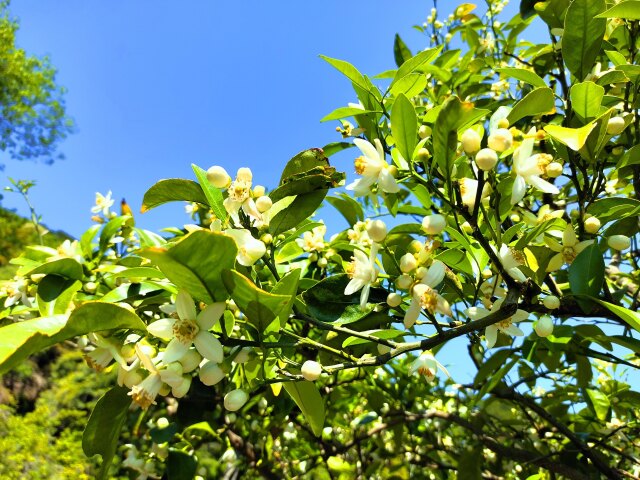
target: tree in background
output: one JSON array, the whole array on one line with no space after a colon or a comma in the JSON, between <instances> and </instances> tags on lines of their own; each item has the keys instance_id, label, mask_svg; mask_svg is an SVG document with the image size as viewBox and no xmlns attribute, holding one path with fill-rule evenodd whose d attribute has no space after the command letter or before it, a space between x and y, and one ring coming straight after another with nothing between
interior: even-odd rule
<instances>
[{"instance_id":1,"label":"tree in background","mask_svg":"<svg viewBox=\"0 0 640 480\"><path fill-rule=\"evenodd\" d=\"M55 82L56 69L50 65L48 58L38 58L30 55L15 45L15 37L19 26L17 21L10 16L8 0L0 3L0 150L8 153L15 160L41 159L49 163L62 156L57 152L58 143L71 132L73 125L71 119L66 116L64 100L64 89Z\"/></svg>"}]
</instances>

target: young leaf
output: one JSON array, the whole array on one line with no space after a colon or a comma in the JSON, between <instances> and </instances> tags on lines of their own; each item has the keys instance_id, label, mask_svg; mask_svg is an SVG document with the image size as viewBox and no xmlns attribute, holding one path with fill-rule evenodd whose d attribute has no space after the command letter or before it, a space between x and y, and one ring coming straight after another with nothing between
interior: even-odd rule
<instances>
[{"instance_id":1,"label":"young leaf","mask_svg":"<svg viewBox=\"0 0 640 480\"><path fill-rule=\"evenodd\" d=\"M503 76L508 79L515 79L529 84L533 86L539 88L543 88L548 86L545 81L533 71L527 70L521 68L507 67L494 69Z\"/></svg>"},{"instance_id":2,"label":"young leaf","mask_svg":"<svg viewBox=\"0 0 640 480\"><path fill-rule=\"evenodd\" d=\"M439 54L443 47L440 46L420 52L403 63L401 67L397 71L388 89L390 89L398 82L414 72L419 71L423 66L432 62Z\"/></svg>"},{"instance_id":3,"label":"young leaf","mask_svg":"<svg viewBox=\"0 0 640 480\"><path fill-rule=\"evenodd\" d=\"M617 305L604 301L598 299L592 298L592 300L604 306L637 331L640 332L640 315L639 313Z\"/></svg>"},{"instance_id":4,"label":"young leaf","mask_svg":"<svg viewBox=\"0 0 640 480\"><path fill-rule=\"evenodd\" d=\"M571 292L575 295L585 295L597 297L602 287L604 279L604 272L605 268L603 256L597 244L594 243L583 250L570 265L568 273L569 281Z\"/></svg>"},{"instance_id":5,"label":"young leaf","mask_svg":"<svg viewBox=\"0 0 640 480\"><path fill-rule=\"evenodd\" d=\"M406 161L411 162L414 149L417 143L418 122L414 107L410 100L402 93L396 98L391 115L391 127L393 136L400 153Z\"/></svg>"},{"instance_id":6,"label":"young leaf","mask_svg":"<svg viewBox=\"0 0 640 480\"><path fill-rule=\"evenodd\" d=\"M630 20L640 20L640 1L636 0L625 0L620 3L614 5L605 11L597 15L598 18L618 18Z\"/></svg>"},{"instance_id":7,"label":"young leaf","mask_svg":"<svg viewBox=\"0 0 640 480\"><path fill-rule=\"evenodd\" d=\"M364 76L351 64L343 60L335 59L322 55L319 56L326 61L343 74L356 86L365 91L373 94L375 98L380 99L381 95L368 79Z\"/></svg>"},{"instance_id":8,"label":"young leaf","mask_svg":"<svg viewBox=\"0 0 640 480\"><path fill-rule=\"evenodd\" d=\"M535 89L526 95L523 99L516 103L512 110L508 114L507 118L510 124L512 124L525 117L530 116L534 116L551 113L555 110L555 99L553 91L548 86Z\"/></svg>"},{"instance_id":9,"label":"young leaf","mask_svg":"<svg viewBox=\"0 0 640 480\"><path fill-rule=\"evenodd\" d=\"M100 480L108 478L108 471L117 448L120 432L126 419L131 400L128 389L117 386L107 392L99 399L90 416L82 436L82 447L87 458L99 454L102 458L102 464L97 477Z\"/></svg>"},{"instance_id":10,"label":"young leaf","mask_svg":"<svg viewBox=\"0 0 640 480\"><path fill-rule=\"evenodd\" d=\"M13 323L0 328L0 374L4 373L29 356L50 346L80 335L103 330L126 329L145 331L146 327L139 317L130 310L115 304L100 302L89 302L83 304L75 309L70 316L64 315L57 315L27 320L17 323Z\"/></svg>"},{"instance_id":11,"label":"young leaf","mask_svg":"<svg viewBox=\"0 0 640 480\"><path fill-rule=\"evenodd\" d=\"M183 201L199 203L203 205L207 205L207 200L202 189L199 184L193 181L184 179L165 179L159 181L148 190L144 195L142 204L141 213L144 213L162 204L175 201Z\"/></svg>"},{"instance_id":12,"label":"young leaf","mask_svg":"<svg viewBox=\"0 0 640 480\"><path fill-rule=\"evenodd\" d=\"M580 150L584 145L590 133L596 126L595 122L591 122L580 128L569 128L556 125L547 125L543 128L551 137L575 151Z\"/></svg>"},{"instance_id":13,"label":"young leaf","mask_svg":"<svg viewBox=\"0 0 640 480\"><path fill-rule=\"evenodd\" d=\"M597 16L606 9L605 0L573 0L569 5L564 22L564 32L562 38L562 53L565 64L569 70L581 82L591 70L600 51L600 47L605 33L606 25L606 20Z\"/></svg>"},{"instance_id":14,"label":"young leaf","mask_svg":"<svg viewBox=\"0 0 640 480\"><path fill-rule=\"evenodd\" d=\"M411 52L407 46L398 34L396 34L394 40L394 47L393 47L395 63L399 67L413 56Z\"/></svg>"},{"instance_id":15,"label":"young leaf","mask_svg":"<svg viewBox=\"0 0 640 480\"><path fill-rule=\"evenodd\" d=\"M221 272L234 266L237 249L236 242L229 236L204 230L200 230L188 234L170 248L154 247L142 251L140 255L150 259L175 285L188 291L194 298L210 303L221 301L227 299L221 277Z\"/></svg>"},{"instance_id":16,"label":"young leaf","mask_svg":"<svg viewBox=\"0 0 640 480\"><path fill-rule=\"evenodd\" d=\"M370 113L370 111L355 107L341 107L336 109L324 117L319 121L323 122L341 119L349 117L356 115Z\"/></svg>"},{"instance_id":17,"label":"young leaf","mask_svg":"<svg viewBox=\"0 0 640 480\"><path fill-rule=\"evenodd\" d=\"M223 196L220 190L212 185L208 180L206 171L194 164L191 165L191 166L195 174L207 200L206 204L212 209L217 218L224 222L227 217L227 212L223 204Z\"/></svg>"},{"instance_id":18,"label":"young leaf","mask_svg":"<svg viewBox=\"0 0 640 480\"><path fill-rule=\"evenodd\" d=\"M577 83L572 86L570 90L571 101L574 112L578 115L581 120L584 121L597 117L600 113L601 104L604 95L605 89L591 81Z\"/></svg>"},{"instance_id":19,"label":"young leaf","mask_svg":"<svg viewBox=\"0 0 640 480\"><path fill-rule=\"evenodd\" d=\"M290 382L282 383L285 389L297 405L308 422L313 432L317 437L321 437L325 419L325 410L323 401L317 388L312 382L306 381Z\"/></svg>"}]
</instances>

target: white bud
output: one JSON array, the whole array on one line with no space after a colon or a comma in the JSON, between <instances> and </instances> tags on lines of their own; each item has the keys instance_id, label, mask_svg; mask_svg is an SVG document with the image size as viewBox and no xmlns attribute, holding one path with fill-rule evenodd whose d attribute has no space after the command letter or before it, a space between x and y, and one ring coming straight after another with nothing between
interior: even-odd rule
<instances>
[{"instance_id":1,"label":"white bud","mask_svg":"<svg viewBox=\"0 0 640 480\"><path fill-rule=\"evenodd\" d=\"M264 213L265 212L271 208L273 203L270 197L265 195L263 195L256 199L255 203L257 208L260 213Z\"/></svg>"},{"instance_id":2,"label":"white bud","mask_svg":"<svg viewBox=\"0 0 640 480\"><path fill-rule=\"evenodd\" d=\"M621 117L613 117L608 120L607 129L607 134L614 136L620 134L625 128L625 120Z\"/></svg>"},{"instance_id":3,"label":"white bud","mask_svg":"<svg viewBox=\"0 0 640 480\"><path fill-rule=\"evenodd\" d=\"M182 366L183 373L187 373L192 371L196 369L202 360L202 356L194 349L190 349L180 358L179 362Z\"/></svg>"},{"instance_id":4,"label":"white bud","mask_svg":"<svg viewBox=\"0 0 640 480\"><path fill-rule=\"evenodd\" d=\"M477 153L475 157L475 162L478 168L485 171L488 171L494 168L498 161L498 157L497 153L493 150L489 148L484 148Z\"/></svg>"},{"instance_id":5,"label":"white bud","mask_svg":"<svg viewBox=\"0 0 640 480\"><path fill-rule=\"evenodd\" d=\"M199 377L201 381L204 385L210 386L214 385L218 383L226 376L218 364L213 362L208 361L199 369Z\"/></svg>"},{"instance_id":6,"label":"white bud","mask_svg":"<svg viewBox=\"0 0 640 480\"><path fill-rule=\"evenodd\" d=\"M558 162L551 162L546 166L545 171L548 177L552 178L556 178L562 175L563 169L563 165Z\"/></svg>"},{"instance_id":7,"label":"white bud","mask_svg":"<svg viewBox=\"0 0 640 480\"><path fill-rule=\"evenodd\" d=\"M86 292L91 294L96 292L98 286L95 282L89 281L84 285L84 289Z\"/></svg>"},{"instance_id":8,"label":"white bud","mask_svg":"<svg viewBox=\"0 0 640 480\"><path fill-rule=\"evenodd\" d=\"M367 232L372 241L380 243L384 240L387 234L387 229L386 224L381 220L377 219L372 221L371 221L367 227Z\"/></svg>"},{"instance_id":9,"label":"white bud","mask_svg":"<svg viewBox=\"0 0 640 480\"><path fill-rule=\"evenodd\" d=\"M401 257L400 262L400 270L404 273L408 273L412 271L417 267L417 263L416 259L414 255L410 253L407 253Z\"/></svg>"},{"instance_id":10,"label":"white bud","mask_svg":"<svg viewBox=\"0 0 640 480\"><path fill-rule=\"evenodd\" d=\"M548 295L550 296L546 296L543 300L543 304L546 308L551 310L559 308L560 304L560 302L559 298L553 295Z\"/></svg>"},{"instance_id":11,"label":"white bud","mask_svg":"<svg viewBox=\"0 0 640 480\"><path fill-rule=\"evenodd\" d=\"M493 272L490 269L486 268L481 272L482 278L487 279L491 278L493 276Z\"/></svg>"},{"instance_id":12,"label":"white bud","mask_svg":"<svg viewBox=\"0 0 640 480\"><path fill-rule=\"evenodd\" d=\"M389 306L393 308L399 306L402 302L402 296L397 293L393 292L389 293L387 297L386 302Z\"/></svg>"},{"instance_id":13,"label":"white bud","mask_svg":"<svg viewBox=\"0 0 640 480\"><path fill-rule=\"evenodd\" d=\"M214 187L219 188L224 188L228 187L231 181L230 177L224 168L220 166L211 166L207 171L207 179Z\"/></svg>"},{"instance_id":14,"label":"white bud","mask_svg":"<svg viewBox=\"0 0 640 480\"><path fill-rule=\"evenodd\" d=\"M304 378L309 381L313 381L317 380L320 376L322 372L322 368L321 364L312 360L308 360L304 362L301 368L301 373Z\"/></svg>"},{"instance_id":15,"label":"white bud","mask_svg":"<svg viewBox=\"0 0 640 480\"><path fill-rule=\"evenodd\" d=\"M601 223L597 217L588 217L584 222L584 228L587 233L594 234L600 229L601 225Z\"/></svg>"},{"instance_id":16,"label":"white bud","mask_svg":"<svg viewBox=\"0 0 640 480\"><path fill-rule=\"evenodd\" d=\"M411 276L404 274L403 274L396 278L396 285L399 289L406 290L410 287L413 282L413 280Z\"/></svg>"},{"instance_id":17,"label":"white bud","mask_svg":"<svg viewBox=\"0 0 640 480\"><path fill-rule=\"evenodd\" d=\"M513 142L513 138L512 134L508 129L504 128L499 128L488 137L488 146L497 152L501 153L511 148Z\"/></svg>"},{"instance_id":18,"label":"white bud","mask_svg":"<svg viewBox=\"0 0 640 480\"><path fill-rule=\"evenodd\" d=\"M422 221L422 229L429 235L436 235L442 232L445 228L447 224L445 217L439 214L432 214L434 215L425 216Z\"/></svg>"},{"instance_id":19,"label":"white bud","mask_svg":"<svg viewBox=\"0 0 640 480\"><path fill-rule=\"evenodd\" d=\"M608 244L612 249L620 251L628 249L630 246L631 242L629 237L624 235L613 235L608 238Z\"/></svg>"},{"instance_id":20,"label":"white bud","mask_svg":"<svg viewBox=\"0 0 640 480\"><path fill-rule=\"evenodd\" d=\"M226 394L224 398L224 407L228 410L234 412L240 409L248 400L249 396L244 390L240 389L236 389Z\"/></svg>"},{"instance_id":21,"label":"white bud","mask_svg":"<svg viewBox=\"0 0 640 480\"><path fill-rule=\"evenodd\" d=\"M260 197L264 196L266 191L265 187L261 185L256 185L253 189L253 196L257 198Z\"/></svg>"},{"instance_id":22,"label":"white bud","mask_svg":"<svg viewBox=\"0 0 640 480\"><path fill-rule=\"evenodd\" d=\"M463 133L461 137L461 141L463 149L467 154L473 154L479 151L481 146L481 138L479 134L475 130L471 129L467 129Z\"/></svg>"},{"instance_id":23,"label":"white bud","mask_svg":"<svg viewBox=\"0 0 640 480\"><path fill-rule=\"evenodd\" d=\"M425 277L426 273L427 275L428 270L426 267L422 266L418 268L417 268L415 273L415 277L420 280Z\"/></svg>"},{"instance_id":24,"label":"white bud","mask_svg":"<svg viewBox=\"0 0 640 480\"><path fill-rule=\"evenodd\" d=\"M462 229L465 233L470 234L473 232L473 227L469 224L470 223L466 221L462 223L461 226Z\"/></svg>"},{"instance_id":25,"label":"white bud","mask_svg":"<svg viewBox=\"0 0 640 480\"><path fill-rule=\"evenodd\" d=\"M543 316L545 317L540 318L536 324L534 328L539 337L547 337L553 332L554 326L552 319L547 316Z\"/></svg>"},{"instance_id":26,"label":"white bud","mask_svg":"<svg viewBox=\"0 0 640 480\"><path fill-rule=\"evenodd\" d=\"M165 417L161 417L156 420L156 424L157 428L163 429L169 426L169 420Z\"/></svg>"},{"instance_id":27,"label":"white bud","mask_svg":"<svg viewBox=\"0 0 640 480\"><path fill-rule=\"evenodd\" d=\"M432 129L428 126L426 125L422 125L419 127L418 134L422 140L430 136L432 132Z\"/></svg>"},{"instance_id":28,"label":"white bud","mask_svg":"<svg viewBox=\"0 0 640 480\"><path fill-rule=\"evenodd\" d=\"M182 382L174 386L171 391L172 395L176 398L181 398L185 396L188 392L190 388L191 384L192 378L191 376L184 376Z\"/></svg>"},{"instance_id":29,"label":"white bud","mask_svg":"<svg viewBox=\"0 0 640 480\"><path fill-rule=\"evenodd\" d=\"M243 167L238 169L236 176L237 180L246 182L251 183L252 181L252 173L251 169L246 167Z\"/></svg>"}]
</instances>

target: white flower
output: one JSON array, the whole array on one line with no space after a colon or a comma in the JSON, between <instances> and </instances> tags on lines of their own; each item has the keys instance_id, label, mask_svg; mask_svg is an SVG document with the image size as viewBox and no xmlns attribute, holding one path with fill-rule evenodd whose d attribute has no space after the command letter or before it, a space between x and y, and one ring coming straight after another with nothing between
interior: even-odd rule
<instances>
[{"instance_id":1,"label":"white flower","mask_svg":"<svg viewBox=\"0 0 640 480\"><path fill-rule=\"evenodd\" d=\"M495 324L486 327L485 334L488 348L492 348L496 343L498 331L514 336L521 336L525 334L517 327L513 324L529 318L529 313L519 308L514 315L503 320ZM470 307L466 312L469 317L473 320L477 320L485 317L498 311L503 302L503 298L494 303L490 310L480 307Z\"/></svg>"},{"instance_id":2,"label":"white flower","mask_svg":"<svg viewBox=\"0 0 640 480\"><path fill-rule=\"evenodd\" d=\"M540 178L545 172L546 166L550 163L552 159L551 155L541 153L532 155L535 133L535 127L528 132L527 137L513 155L513 170L516 174L516 178L513 187L511 200L511 204L514 205L520 201L526 193L527 183L543 193L558 194L559 190L556 186Z\"/></svg>"},{"instance_id":3,"label":"white flower","mask_svg":"<svg viewBox=\"0 0 640 480\"><path fill-rule=\"evenodd\" d=\"M326 231L326 227L324 224L313 228L311 231L304 232L302 238L299 242L304 251L308 252L312 252L314 251L319 252L323 250L325 246L324 237Z\"/></svg>"},{"instance_id":4,"label":"white flower","mask_svg":"<svg viewBox=\"0 0 640 480\"><path fill-rule=\"evenodd\" d=\"M110 190L105 197L101 193L96 192L96 196L95 205L91 210L92 213L96 213L102 212L105 217L109 216L109 212L110 208L114 203L114 201L111 197L112 193Z\"/></svg>"},{"instance_id":5,"label":"white flower","mask_svg":"<svg viewBox=\"0 0 640 480\"><path fill-rule=\"evenodd\" d=\"M347 266L347 273L351 280L347 285L344 292L345 295L350 295L362 289L360 300L360 308L365 309L371 285L377 279L377 272L375 268L375 260L377 253L377 243L371 247L371 252L369 257L362 251L358 249L354 249L354 256L351 263Z\"/></svg>"},{"instance_id":6,"label":"white flower","mask_svg":"<svg viewBox=\"0 0 640 480\"><path fill-rule=\"evenodd\" d=\"M4 294L6 297L4 304L4 309L15 305L19 301L27 307L31 308L32 305L28 296L29 285L26 279L15 278L17 279L3 288L3 291L0 295Z\"/></svg>"},{"instance_id":7,"label":"white flower","mask_svg":"<svg viewBox=\"0 0 640 480\"><path fill-rule=\"evenodd\" d=\"M266 252L266 247L263 241L254 238L248 230L244 229L227 229L224 233L232 237L236 242L238 249L236 260L243 266L253 266Z\"/></svg>"},{"instance_id":8,"label":"white flower","mask_svg":"<svg viewBox=\"0 0 640 480\"><path fill-rule=\"evenodd\" d=\"M355 172L363 177L348 185L345 189L354 191L355 196L365 196L369 194L371 185L377 182L381 190L388 193L395 193L400 190L390 170L391 166L386 161L382 145L379 139L374 140L375 146L363 139L355 138L354 142L363 155L355 160Z\"/></svg>"},{"instance_id":9,"label":"white flower","mask_svg":"<svg viewBox=\"0 0 640 480\"><path fill-rule=\"evenodd\" d=\"M91 334L92 340L96 345L98 347L84 356L86 363L92 368L99 372L103 370L115 359L121 366L126 367L127 363L120 354L120 349L122 345L96 334Z\"/></svg>"},{"instance_id":10,"label":"white flower","mask_svg":"<svg viewBox=\"0 0 640 480\"><path fill-rule=\"evenodd\" d=\"M463 204L467 207L469 211L473 211L475 205L479 181L468 178L463 178L459 180L459 185ZM489 196L491 192L490 184L484 183L480 198L481 202L485 198Z\"/></svg>"},{"instance_id":11,"label":"white flower","mask_svg":"<svg viewBox=\"0 0 640 480\"><path fill-rule=\"evenodd\" d=\"M588 246L594 243L594 240L590 240L579 242L571 224L567 224L563 234L562 244L550 237L545 237L545 242L553 251L558 253L552 257L546 269L547 272L552 272L561 268L564 263L571 264L578 254L584 250Z\"/></svg>"},{"instance_id":12,"label":"white flower","mask_svg":"<svg viewBox=\"0 0 640 480\"><path fill-rule=\"evenodd\" d=\"M211 386L216 384L220 382L226 376L224 372L217 363L209 361L205 361L201 366L199 372L199 377L201 381L204 385Z\"/></svg>"},{"instance_id":13,"label":"white flower","mask_svg":"<svg viewBox=\"0 0 640 480\"><path fill-rule=\"evenodd\" d=\"M450 375L446 368L441 363L436 360L431 351L427 350L420 354L420 356L411 364L409 372L412 375L417 373L426 377L428 381L432 381L435 377L437 372L439 369L449 377Z\"/></svg>"},{"instance_id":14,"label":"white flower","mask_svg":"<svg viewBox=\"0 0 640 480\"><path fill-rule=\"evenodd\" d=\"M504 244L502 244L498 253L498 255L503 266L506 271L512 278L521 282L525 282L527 278L519 268L523 264L525 259L523 254L519 251Z\"/></svg>"},{"instance_id":15,"label":"white flower","mask_svg":"<svg viewBox=\"0 0 640 480\"><path fill-rule=\"evenodd\" d=\"M208 306L198 314L191 296L186 291L182 290L177 295L176 306L179 319L167 318L158 320L147 326L147 330L153 335L169 342L162 358L165 365L178 360L189 350L192 344L203 357L216 363L223 362L223 349L221 343L209 330L221 317L226 307L224 302L215 303Z\"/></svg>"},{"instance_id":16,"label":"white flower","mask_svg":"<svg viewBox=\"0 0 640 480\"><path fill-rule=\"evenodd\" d=\"M434 260L424 276L419 283L414 286L412 290L412 298L411 303L405 314L404 321L405 328L409 329L414 325L420 314L422 307L431 314L440 313L451 316L452 312L449 304L435 289L443 280L445 275L446 267L444 263L438 260Z\"/></svg>"},{"instance_id":17,"label":"white flower","mask_svg":"<svg viewBox=\"0 0 640 480\"><path fill-rule=\"evenodd\" d=\"M225 208L235 223L240 224L238 213L241 207L244 213L256 221L262 221L262 216L258 210L256 204L251 196L252 178L252 171L248 168L239 168L237 174L236 179L231 183L227 191L229 196L222 202Z\"/></svg>"},{"instance_id":18,"label":"white flower","mask_svg":"<svg viewBox=\"0 0 640 480\"><path fill-rule=\"evenodd\" d=\"M141 383L133 386L129 394L134 402L144 409L155 403L155 399L165 383L174 388L179 386L184 381L180 364L175 363L167 366L166 368L158 369L150 357L144 351L144 349L139 343L134 347L139 360L150 373Z\"/></svg>"}]
</instances>

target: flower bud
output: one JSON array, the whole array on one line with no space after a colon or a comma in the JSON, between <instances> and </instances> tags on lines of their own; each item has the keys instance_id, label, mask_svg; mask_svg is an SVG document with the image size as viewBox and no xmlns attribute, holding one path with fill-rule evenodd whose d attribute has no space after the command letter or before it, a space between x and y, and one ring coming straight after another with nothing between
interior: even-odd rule
<instances>
[{"instance_id":1,"label":"flower bud","mask_svg":"<svg viewBox=\"0 0 640 480\"><path fill-rule=\"evenodd\" d=\"M387 234L387 229L386 224L381 220L377 219L372 221L371 221L367 227L367 232L372 241L380 243L384 240Z\"/></svg>"},{"instance_id":2,"label":"flower bud","mask_svg":"<svg viewBox=\"0 0 640 480\"><path fill-rule=\"evenodd\" d=\"M176 398L181 398L185 396L188 392L190 388L191 384L192 378L191 376L184 376L182 382L172 387L171 394Z\"/></svg>"},{"instance_id":3,"label":"flower bud","mask_svg":"<svg viewBox=\"0 0 640 480\"><path fill-rule=\"evenodd\" d=\"M514 213L510 215L510 218L512 222L516 223L520 222L521 218L519 214L515 213Z\"/></svg>"},{"instance_id":4,"label":"flower bud","mask_svg":"<svg viewBox=\"0 0 640 480\"><path fill-rule=\"evenodd\" d=\"M231 181L230 177L224 168L220 166L211 166L207 171L207 179L214 187L219 188L224 188L228 187Z\"/></svg>"},{"instance_id":5,"label":"flower bud","mask_svg":"<svg viewBox=\"0 0 640 480\"><path fill-rule=\"evenodd\" d=\"M488 146L497 152L501 153L511 148L513 142L513 138L512 134L508 129L504 128L499 128L488 137Z\"/></svg>"},{"instance_id":6,"label":"flower bud","mask_svg":"<svg viewBox=\"0 0 640 480\"><path fill-rule=\"evenodd\" d=\"M417 155L417 159L421 162L427 162L431 156L431 154L428 149L427 149L423 147L418 150Z\"/></svg>"},{"instance_id":7,"label":"flower bud","mask_svg":"<svg viewBox=\"0 0 640 480\"><path fill-rule=\"evenodd\" d=\"M591 234L595 234L600 229L601 225L601 223L597 217L588 217L584 222L584 228L587 233Z\"/></svg>"},{"instance_id":8,"label":"flower bud","mask_svg":"<svg viewBox=\"0 0 640 480\"><path fill-rule=\"evenodd\" d=\"M475 130L471 129L467 129L463 133L461 137L461 141L463 150L468 154L473 154L479 151L481 146L481 138L479 134Z\"/></svg>"},{"instance_id":9,"label":"flower bud","mask_svg":"<svg viewBox=\"0 0 640 480\"><path fill-rule=\"evenodd\" d=\"M250 183L252 182L252 172L250 168L244 167L240 167L237 172L236 177L238 181L242 181Z\"/></svg>"},{"instance_id":10,"label":"flower bud","mask_svg":"<svg viewBox=\"0 0 640 480\"><path fill-rule=\"evenodd\" d=\"M625 120L621 117L614 117L609 119L607 126L607 134L614 136L619 135L625 128Z\"/></svg>"},{"instance_id":11,"label":"flower bud","mask_svg":"<svg viewBox=\"0 0 640 480\"><path fill-rule=\"evenodd\" d=\"M200 367L199 373L199 377L201 381L204 385L210 386L214 385L218 383L226 376L218 364L213 362L207 361L204 365Z\"/></svg>"},{"instance_id":12,"label":"flower bud","mask_svg":"<svg viewBox=\"0 0 640 480\"><path fill-rule=\"evenodd\" d=\"M430 136L432 132L432 129L427 125L421 125L418 130L418 134L421 139L424 139Z\"/></svg>"},{"instance_id":13,"label":"flower bud","mask_svg":"<svg viewBox=\"0 0 640 480\"><path fill-rule=\"evenodd\" d=\"M485 171L488 171L494 168L498 161L498 157L497 153L493 150L489 148L484 148L477 153L475 157L475 162L478 168Z\"/></svg>"},{"instance_id":14,"label":"flower bud","mask_svg":"<svg viewBox=\"0 0 640 480\"><path fill-rule=\"evenodd\" d=\"M548 295L550 296L546 296L543 300L543 304L546 308L551 310L559 308L560 304L560 302L559 298L553 295Z\"/></svg>"},{"instance_id":15,"label":"flower bud","mask_svg":"<svg viewBox=\"0 0 640 480\"><path fill-rule=\"evenodd\" d=\"M546 175L551 178L556 178L562 175L563 169L563 165L558 162L551 162L546 166L545 171Z\"/></svg>"},{"instance_id":16,"label":"flower bud","mask_svg":"<svg viewBox=\"0 0 640 480\"><path fill-rule=\"evenodd\" d=\"M250 347L244 347L237 353L233 359L233 361L237 364L241 364L246 363L250 359L252 352L252 348Z\"/></svg>"},{"instance_id":17,"label":"flower bud","mask_svg":"<svg viewBox=\"0 0 640 480\"><path fill-rule=\"evenodd\" d=\"M505 118L503 118L498 121L497 125L499 128L508 129L509 125L509 121Z\"/></svg>"},{"instance_id":18,"label":"flower bud","mask_svg":"<svg viewBox=\"0 0 640 480\"><path fill-rule=\"evenodd\" d=\"M328 264L328 262L326 258L324 257L322 257L318 259L317 264L319 268L326 268Z\"/></svg>"},{"instance_id":19,"label":"flower bud","mask_svg":"<svg viewBox=\"0 0 640 480\"><path fill-rule=\"evenodd\" d=\"M180 358L179 362L182 366L183 373L187 373L192 371L196 369L202 360L201 355L194 349L190 349Z\"/></svg>"},{"instance_id":20,"label":"flower bud","mask_svg":"<svg viewBox=\"0 0 640 480\"><path fill-rule=\"evenodd\" d=\"M260 240L266 245L270 245L273 241L273 236L270 234L266 233L260 237Z\"/></svg>"},{"instance_id":21,"label":"flower bud","mask_svg":"<svg viewBox=\"0 0 640 480\"><path fill-rule=\"evenodd\" d=\"M234 412L240 409L248 400L249 396L244 390L240 389L236 389L226 394L224 398L224 407L228 410Z\"/></svg>"},{"instance_id":22,"label":"flower bud","mask_svg":"<svg viewBox=\"0 0 640 480\"><path fill-rule=\"evenodd\" d=\"M257 208L260 213L264 213L265 212L271 208L273 203L270 197L265 195L258 197L255 202Z\"/></svg>"},{"instance_id":23,"label":"flower bud","mask_svg":"<svg viewBox=\"0 0 640 480\"><path fill-rule=\"evenodd\" d=\"M88 293L92 294L96 292L98 286L95 282L89 281L84 286L84 290Z\"/></svg>"},{"instance_id":24,"label":"flower bud","mask_svg":"<svg viewBox=\"0 0 640 480\"><path fill-rule=\"evenodd\" d=\"M403 273L408 273L412 271L417 267L417 263L416 259L414 255L410 253L407 253L401 257L400 262L400 268Z\"/></svg>"},{"instance_id":25,"label":"flower bud","mask_svg":"<svg viewBox=\"0 0 640 480\"><path fill-rule=\"evenodd\" d=\"M166 428L168 427L170 423L168 419L165 417L161 417L156 420L156 424L157 428L162 429Z\"/></svg>"},{"instance_id":26,"label":"flower bud","mask_svg":"<svg viewBox=\"0 0 640 480\"><path fill-rule=\"evenodd\" d=\"M400 289L405 290L409 289L409 288L413 282L413 278L411 276L404 274L403 274L396 278L396 286Z\"/></svg>"},{"instance_id":27,"label":"flower bud","mask_svg":"<svg viewBox=\"0 0 640 480\"><path fill-rule=\"evenodd\" d=\"M461 226L462 229L465 233L470 234L473 232L473 227L469 224L470 223L466 221L462 223Z\"/></svg>"},{"instance_id":28,"label":"flower bud","mask_svg":"<svg viewBox=\"0 0 640 480\"><path fill-rule=\"evenodd\" d=\"M388 306L394 308L398 306L402 303L402 296L397 293L393 292L389 293L387 297L386 302Z\"/></svg>"},{"instance_id":29,"label":"flower bud","mask_svg":"<svg viewBox=\"0 0 640 480\"><path fill-rule=\"evenodd\" d=\"M422 266L417 268L415 273L415 277L420 280L424 278L428 271L428 270L426 267Z\"/></svg>"},{"instance_id":30,"label":"flower bud","mask_svg":"<svg viewBox=\"0 0 640 480\"><path fill-rule=\"evenodd\" d=\"M613 235L608 238L608 244L612 249L620 251L625 250L630 247L631 242L629 237L624 235Z\"/></svg>"},{"instance_id":31,"label":"flower bud","mask_svg":"<svg viewBox=\"0 0 640 480\"><path fill-rule=\"evenodd\" d=\"M301 373L304 378L309 381L313 381L317 380L320 376L322 372L322 368L321 364L312 360L308 360L304 362L301 368Z\"/></svg>"},{"instance_id":32,"label":"flower bud","mask_svg":"<svg viewBox=\"0 0 640 480\"><path fill-rule=\"evenodd\" d=\"M543 316L543 317L539 319L534 328L538 336L543 337L547 337L553 332L554 326L553 322L551 318L547 316Z\"/></svg>"},{"instance_id":33,"label":"flower bud","mask_svg":"<svg viewBox=\"0 0 640 480\"><path fill-rule=\"evenodd\" d=\"M266 191L265 187L261 185L256 185L253 189L253 191L252 192L254 197L258 198L264 196Z\"/></svg>"},{"instance_id":34,"label":"flower bud","mask_svg":"<svg viewBox=\"0 0 640 480\"><path fill-rule=\"evenodd\" d=\"M486 268L481 272L482 278L487 279L491 278L493 276L493 272L490 269Z\"/></svg>"},{"instance_id":35,"label":"flower bud","mask_svg":"<svg viewBox=\"0 0 640 480\"><path fill-rule=\"evenodd\" d=\"M446 221L445 217L439 214L432 214L434 215L425 216L422 221L422 229L429 235L436 235L442 232L446 226Z\"/></svg>"}]
</instances>

